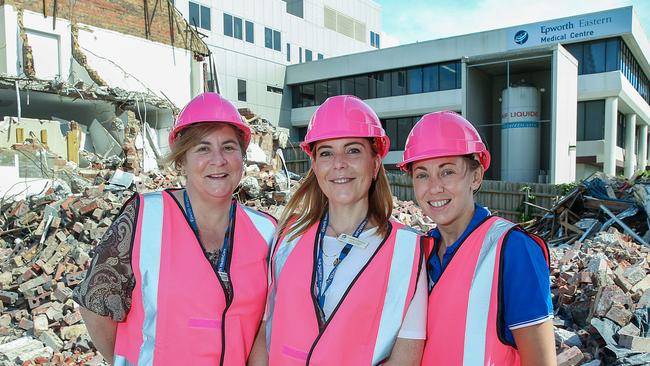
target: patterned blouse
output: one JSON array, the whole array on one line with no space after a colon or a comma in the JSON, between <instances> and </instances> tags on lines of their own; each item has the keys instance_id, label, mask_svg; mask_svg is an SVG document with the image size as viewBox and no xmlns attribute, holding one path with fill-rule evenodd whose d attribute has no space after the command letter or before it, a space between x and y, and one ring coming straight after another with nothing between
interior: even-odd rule
<instances>
[{"instance_id":1,"label":"patterned blouse","mask_svg":"<svg viewBox=\"0 0 650 366\"><path fill-rule=\"evenodd\" d=\"M85 277L84 281L73 290L73 298L79 305L101 316L111 317L115 322L124 321L131 307L132 294L135 284L135 278L131 264L131 254L134 234L136 229L137 215L139 208L139 196L136 194L126 202L118 216L106 232L96 247L94 256ZM205 252L207 259L216 268L220 255L220 250L212 252Z\"/></svg>"}]
</instances>

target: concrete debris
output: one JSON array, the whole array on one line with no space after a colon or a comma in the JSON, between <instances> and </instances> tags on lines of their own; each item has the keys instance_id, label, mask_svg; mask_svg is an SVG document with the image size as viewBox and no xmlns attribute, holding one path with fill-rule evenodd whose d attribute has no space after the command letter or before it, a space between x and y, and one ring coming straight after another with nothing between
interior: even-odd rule
<instances>
[{"instance_id":1,"label":"concrete debris","mask_svg":"<svg viewBox=\"0 0 650 366\"><path fill-rule=\"evenodd\" d=\"M650 254L648 220L650 209L650 180L643 173L631 180L610 177L597 173L591 177L579 183L546 212L541 219L524 223L524 227L545 239L550 246L551 286L555 316L554 321L558 365L650 365Z\"/></svg>"}]
</instances>

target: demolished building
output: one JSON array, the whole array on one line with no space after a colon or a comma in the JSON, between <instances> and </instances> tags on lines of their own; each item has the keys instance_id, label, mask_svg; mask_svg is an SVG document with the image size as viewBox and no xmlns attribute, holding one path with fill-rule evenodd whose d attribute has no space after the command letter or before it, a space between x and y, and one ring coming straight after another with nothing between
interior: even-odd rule
<instances>
[{"instance_id":1,"label":"demolished building","mask_svg":"<svg viewBox=\"0 0 650 366\"><path fill-rule=\"evenodd\" d=\"M137 170L147 171L158 168L158 162L167 148L167 136L180 106L205 89L206 60L209 56L209 51L199 32L188 23L169 1L154 2L127 0L104 2L10 1L0 1L0 39L6 46L0 50L0 148L26 144L38 144L50 153L82 168L90 167L94 156L126 160ZM140 152L139 159L123 154L123 146L129 129L133 130L134 144ZM19 157L5 155L2 159L2 170L15 175L18 170ZM35 190L42 189L42 183L37 182ZM0 184L3 193L10 188Z\"/></svg>"}]
</instances>

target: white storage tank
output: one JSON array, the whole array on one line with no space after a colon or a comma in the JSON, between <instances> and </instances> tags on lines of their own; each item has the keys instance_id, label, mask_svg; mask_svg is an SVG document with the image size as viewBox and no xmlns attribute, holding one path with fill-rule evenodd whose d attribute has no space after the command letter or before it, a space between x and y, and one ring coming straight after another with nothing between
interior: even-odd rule
<instances>
[{"instance_id":1,"label":"white storage tank","mask_svg":"<svg viewBox=\"0 0 650 366\"><path fill-rule=\"evenodd\" d=\"M537 88L530 86L516 86L507 88L502 91L501 150L501 180L517 182L538 182L540 158L540 125L541 97Z\"/></svg>"}]
</instances>

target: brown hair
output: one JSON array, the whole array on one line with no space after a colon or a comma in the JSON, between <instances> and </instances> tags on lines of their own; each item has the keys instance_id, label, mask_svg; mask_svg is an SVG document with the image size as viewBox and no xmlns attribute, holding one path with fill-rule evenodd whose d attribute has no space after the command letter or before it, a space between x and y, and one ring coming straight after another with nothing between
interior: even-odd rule
<instances>
[{"instance_id":1,"label":"brown hair","mask_svg":"<svg viewBox=\"0 0 650 366\"><path fill-rule=\"evenodd\" d=\"M243 159L246 160L246 151L244 145L245 138L243 132L239 129L227 123L217 123L212 122L208 123L199 123L183 129L178 135L170 147L170 151L165 160L166 163L171 165L178 170L182 167L186 155L188 151L199 143L201 139L210 134L215 130L227 127L231 128L235 132L242 154Z\"/></svg>"},{"instance_id":2,"label":"brown hair","mask_svg":"<svg viewBox=\"0 0 650 366\"><path fill-rule=\"evenodd\" d=\"M289 240L296 238L321 219L327 209L328 200L318 184L313 168L310 168L306 176L285 207L279 221L278 230L278 237L291 233ZM381 236L385 236L388 232L388 221L392 213L393 205L392 195L384 167L380 165L377 177L371 184L368 193L369 197L368 214L369 223L374 223L378 226L377 233ZM372 143L373 155L377 156L376 144Z\"/></svg>"}]
</instances>

